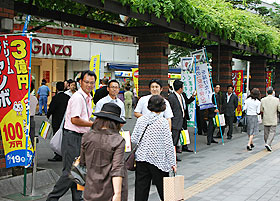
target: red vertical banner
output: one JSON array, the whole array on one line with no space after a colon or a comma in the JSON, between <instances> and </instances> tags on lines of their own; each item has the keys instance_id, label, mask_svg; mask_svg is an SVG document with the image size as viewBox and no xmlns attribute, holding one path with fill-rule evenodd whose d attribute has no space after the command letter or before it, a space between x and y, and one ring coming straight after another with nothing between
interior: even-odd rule
<instances>
[{"instance_id":1,"label":"red vertical banner","mask_svg":"<svg viewBox=\"0 0 280 201\"><path fill-rule=\"evenodd\" d=\"M266 89L271 86L272 86L272 71L267 71L266 74Z\"/></svg>"},{"instance_id":2,"label":"red vertical banner","mask_svg":"<svg viewBox=\"0 0 280 201\"><path fill-rule=\"evenodd\" d=\"M235 70L233 71L232 72L232 83L234 87L234 91L238 98L238 106L236 110L236 116L242 116L242 102L243 86L243 70Z\"/></svg>"},{"instance_id":3,"label":"red vertical banner","mask_svg":"<svg viewBox=\"0 0 280 201\"><path fill-rule=\"evenodd\" d=\"M4 37L0 37L0 126L7 168L15 166L24 166L29 164L32 158L33 149L30 141L27 137L29 132L29 127L27 119L27 115L29 108L28 96L29 80L30 49L30 39L24 36L6 36Z\"/></svg>"}]
</instances>

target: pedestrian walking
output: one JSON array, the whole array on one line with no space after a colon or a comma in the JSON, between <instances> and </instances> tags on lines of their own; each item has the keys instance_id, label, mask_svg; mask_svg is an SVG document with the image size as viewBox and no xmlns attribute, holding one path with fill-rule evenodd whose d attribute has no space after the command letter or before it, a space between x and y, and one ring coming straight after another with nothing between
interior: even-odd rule
<instances>
[{"instance_id":1,"label":"pedestrian walking","mask_svg":"<svg viewBox=\"0 0 280 201\"><path fill-rule=\"evenodd\" d=\"M105 103L114 103L118 105L121 109L121 117L124 121L125 119L125 111L124 104L118 97L119 92L120 90L120 86L118 81L116 80L111 80L108 82L108 86L107 89L109 94L103 98L98 101L96 105L95 112L99 112Z\"/></svg>"},{"instance_id":2,"label":"pedestrian walking","mask_svg":"<svg viewBox=\"0 0 280 201\"><path fill-rule=\"evenodd\" d=\"M46 116L47 114L47 103L50 90L48 86L46 86L46 80L44 79L42 79L41 88L40 86L37 92L39 103L39 111L38 115L42 115L42 109L44 106L44 112Z\"/></svg>"},{"instance_id":3,"label":"pedestrian walking","mask_svg":"<svg viewBox=\"0 0 280 201\"><path fill-rule=\"evenodd\" d=\"M254 147L253 140L254 136L258 134L259 130L258 116L260 113L260 109L261 103L259 99L260 95L260 93L259 89L255 88L254 87L251 91L251 92L247 99L245 100L244 105L243 111L247 112L246 113L247 123L247 133L249 138L247 148L248 151L251 151Z\"/></svg>"},{"instance_id":4,"label":"pedestrian walking","mask_svg":"<svg viewBox=\"0 0 280 201\"><path fill-rule=\"evenodd\" d=\"M260 109L262 113L263 111L263 118L262 122L264 126L264 136L265 146L268 151L272 151L272 146L271 148L272 142L276 133L277 119L277 112L280 112L280 108L279 99L273 96L273 92L274 92L272 87L268 87L267 92L267 97L261 99L261 107Z\"/></svg>"},{"instance_id":5,"label":"pedestrian walking","mask_svg":"<svg viewBox=\"0 0 280 201\"><path fill-rule=\"evenodd\" d=\"M148 108L148 102L152 95L160 95L163 89L162 86L162 81L158 79L152 79L149 83L150 95L144 96L140 98L134 111L134 113L135 117L139 118L140 117L151 112ZM164 99L165 100L166 108L160 115L167 119L169 123L170 129L171 131L171 119L173 116L173 114L170 105L168 101Z\"/></svg>"},{"instance_id":6,"label":"pedestrian walking","mask_svg":"<svg viewBox=\"0 0 280 201\"><path fill-rule=\"evenodd\" d=\"M78 201L83 200L82 195L82 191L77 191L77 186L68 176L74 159L80 155L81 143L82 138L83 134L89 131L93 123L89 119L92 113L92 98L90 92L94 89L96 78L95 72L87 70L81 73L80 85L81 87L77 92L73 94L71 98L69 99L66 111L64 128L61 149L62 150L63 166L62 174L56 183L52 192L48 196L47 201L58 201L70 188L72 192L72 201Z\"/></svg>"},{"instance_id":7,"label":"pedestrian walking","mask_svg":"<svg viewBox=\"0 0 280 201\"><path fill-rule=\"evenodd\" d=\"M124 100L125 108L125 117L131 119L132 117L131 118L132 114L132 104L133 94L130 90L130 87L128 86L126 86L126 92L124 94L124 98L125 102Z\"/></svg>"},{"instance_id":8,"label":"pedestrian walking","mask_svg":"<svg viewBox=\"0 0 280 201\"><path fill-rule=\"evenodd\" d=\"M59 129L62 121L64 117L68 102L70 98L70 96L64 93L64 83L62 82L57 82L56 85L57 94L56 95L52 97L51 103L50 103L48 112L47 113L47 118L49 119L51 115L52 117L52 126L53 134L55 134ZM55 152L55 156L52 158L47 160L53 162L59 161L62 161L62 156L56 153Z\"/></svg>"},{"instance_id":9,"label":"pedestrian walking","mask_svg":"<svg viewBox=\"0 0 280 201\"><path fill-rule=\"evenodd\" d=\"M222 112L220 113L224 114L226 124L227 125L222 127L222 133L224 134L225 127L229 126L229 129L227 133L227 139L232 139L233 128L233 124L235 115L235 111L238 105L238 97L234 94L233 93L233 89L234 89L233 85L228 85L227 88L227 92L223 98L222 101Z\"/></svg>"},{"instance_id":10,"label":"pedestrian walking","mask_svg":"<svg viewBox=\"0 0 280 201\"><path fill-rule=\"evenodd\" d=\"M151 112L139 117L136 123L131 139L132 143L139 144L139 145L136 151L136 158L135 187L135 201L146 201L148 200L151 181L152 179L156 186L160 199L163 200L163 177L169 177L169 172L173 169L176 173L176 166L175 149L173 145L172 134L170 131L168 120L160 115L166 108L166 103L164 98L159 95L152 95L148 102L148 108ZM140 144L139 141L142 136Z\"/></svg>"},{"instance_id":11,"label":"pedestrian walking","mask_svg":"<svg viewBox=\"0 0 280 201\"><path fill-rule=\"evenodd\" d=\"M122 124L126 123L120 116L121 112L121 108L117 105L113 103L105 103L100 112L93 114L97 117L95 120L91 131L83 135L82 140L80 164L87 166L87 173L84 194L84 201L101 201L105 200L122 201L127 201L128 192L127 175L127 171L125 167L124 155L125 145L125 140L119 133Z\"/></svg>"}]
</instances>

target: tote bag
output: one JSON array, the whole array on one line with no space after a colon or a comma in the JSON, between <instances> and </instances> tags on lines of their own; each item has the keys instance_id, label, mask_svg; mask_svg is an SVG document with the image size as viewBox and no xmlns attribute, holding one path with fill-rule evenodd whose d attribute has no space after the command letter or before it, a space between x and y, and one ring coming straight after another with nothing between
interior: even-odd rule
<instances>
[{"instance_id":1,"label":"tote bag","mask_svg":"<svg viewBox=\"0 0 280 201\"><path fill-rule=\"evenodd\" d=\"M61 151L61 147L63 134L63 129L65 118L65 114L64 117L62 121L59 129L58 130L51 139L50 142L50 146L52 150L56 153L60 155L62 155Z\"/></svg>"},{"instance_id":2,"label":"tote bag","mask_svg":"<svg viewBox=\"0 0 280 201\"><path fill-rule=\"evenodd\" d=\"M169 177L164 177L164 182L163 180L164 188L164 201L183 201L184 199L184 176L180 175L175 175L177 176Z\"/></svg>"}]
</instances>

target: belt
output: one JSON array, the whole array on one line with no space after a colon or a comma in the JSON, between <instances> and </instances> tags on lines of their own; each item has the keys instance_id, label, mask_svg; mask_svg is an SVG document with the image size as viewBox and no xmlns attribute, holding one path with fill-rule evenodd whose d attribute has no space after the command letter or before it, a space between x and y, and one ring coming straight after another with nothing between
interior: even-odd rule
<instances>
[{"instance_id":1,"label":"belt","mask_svg":"<svg viewBox=\"0 0 280 201\"><path fill-rule=\"evenodd\" d=\"M84 133L79 133L75 131L67 130L69 129L64 129L65 131L71 134L78 135L78 136L82 136L83 134Z\"/></svg>"}]
</instances>

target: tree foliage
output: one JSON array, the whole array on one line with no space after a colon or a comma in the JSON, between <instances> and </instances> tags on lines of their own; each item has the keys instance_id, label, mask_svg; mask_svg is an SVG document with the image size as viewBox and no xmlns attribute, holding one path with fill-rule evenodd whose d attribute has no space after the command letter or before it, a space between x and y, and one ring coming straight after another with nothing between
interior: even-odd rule
<instances>
[{"instance_id":1,"label":"tree foliage","mask_svg":"<svg viewBox=\"0 0 280 201\"><path fill-rule=\"evenodd\" d=\"M186 23L206 33L213 33L224 39L228 39L233 40L239 43L256 47L259 50L266 53L280 55L280 34L278 29L267 23L267 19L259 15L248 12L248 11L235 8L237 4L234 5L224 0L116 0L124 5L129 5L133 11L140 13L150 13L154 14L158 17L165 17L168 22L173 19L182 20ZM59 10L65 12L89 17L93 19L115 23L119 23L120 20L118 15L105 12L98 9L91 8L69 0L31 0L32 3L38 6L55 10ZM197 39L185 34L181 33L179 34L173 34L172 37L178 39L191 42ZM246 4L254 3L256 1L245 0ZM137 25L138 20L134 20L132 25ZM29 0L15 0L18 1L30 2Z\"/></svg>"}]
</instances>

